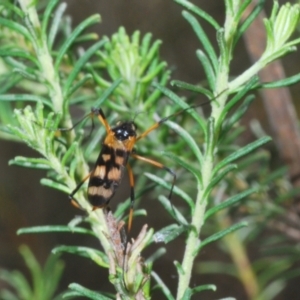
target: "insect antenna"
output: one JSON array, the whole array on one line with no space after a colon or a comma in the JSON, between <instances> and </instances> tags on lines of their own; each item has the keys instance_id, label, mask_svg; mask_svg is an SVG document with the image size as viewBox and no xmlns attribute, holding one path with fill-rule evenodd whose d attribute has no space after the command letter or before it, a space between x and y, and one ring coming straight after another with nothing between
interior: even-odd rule
<instances>
[{"instance_id":1,"label":"insect antenna","mask_svg":"<svg viewBox=\"0 0 300 300\"><path fill-rule=\"evenodd\" d=\"M159 125L170 119L183 113L191 109L195 109L195 108L204 106L211 103L212 102L218 98L225 92L229 89L228 88L226 89L225 89L216 96L209 100L199 104L192 105L186 108L179 110L179 111L172 114L168 116L163 118L158 121Z\"/></svg>"},{"instance_id":2,"label":"insect antenna","mask_svg":"<svg viewBox=\"0 0 300 300\"><path fill-rule=\"evenodd\" d=\"M95 128L94 118L97 113L98 110L96 108L92 107L91 110L92 111L84 116L71 127L69 128L58 128L55 130L66 132L66 131L70 131L74 129L79 125L85 121L86 119L90 118L92 123L91 129L90 132L87 137L88 138L90 137L92 133Z\"/></svg>"},{"instance_id":3,"label":"insect antenna","mask_svg":"<svg viewBox=\"0 0 300 300\"><path fill-rule=\"evenodd\" d=\"M178 215L171 200L176 180L176 174L173 170L162 164L151 159L132 153L131 156L135 158L151 164L161 169L163 169L169 173L173 178L170 191L168 198L169 201L172 208L173 214L179 224L186 226L186 224L183 224ZM136 141L140 140L146 136L151 132L162 125L164 123L174 117L184 113L185 112L191 109L194 109L208 104L215 100L217 98L227 90L227 89L223 91L220 94L213 98L205 102L198 104L192 105L186 108L179 110L179 111L172 114L161 119L136 138Z\"/></svg>"},{"instance_id":4,"label":"insect antenna","mask_svg":"<svg viewBox=\"0 0 300 300\"><path fill-rule=\"evenodd\" d=\"M187 111L191 109L195 109L195 108L204 106L212 102L215 98L208 101L204 102L203 103L190 106L184 109L179 110L179 111L168 116L163 118L158 121L159 125L163 124L163 123L172 118L182 114Z\"/></svg>"}]
</instances>

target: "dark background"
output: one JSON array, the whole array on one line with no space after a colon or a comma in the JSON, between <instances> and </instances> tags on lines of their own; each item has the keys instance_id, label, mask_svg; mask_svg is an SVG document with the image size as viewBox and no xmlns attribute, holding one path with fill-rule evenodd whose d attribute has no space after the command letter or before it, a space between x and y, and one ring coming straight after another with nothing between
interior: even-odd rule
<instances>
[{"instance_id":1,"label":"dark background","mask_svg":"<svg viewBox=\"0 0 300 300\"><path fill-rule=\"evenodd\" d=\"M69 234L45 234L16 236L17 228L40 225L57 224L67 224L79 211L69 205L66 195L52 190L39 184L39 179L45 176L44 172L12 166L8 166L8 161L17 155L35 157L35 153L22 144L0 140L0 268L13 269L20 269L26 273L23 261L17 250L20 244L25 243L29 245L40 262L44 262L53 247L61 244L74 245L84 245L92 247L100 247L95 239ZM161 57L166 60L173 71L172 78L182 80L194 84L200 82L204 77L202 69L195 56L195 52L200 46L190 26L181 15L182 8L170 0L112 0L108 1L94 0L73 0L68 2L67 14L71 15L73 19L73 27L89 15L96 13L101 14L102 22L93 29L100 35L111 36L120 26L124 26L129 34L138 29L143 35L148 32L153 33L153 40L160 39L164 42L161 47ZM77 282L91 289L113 292L113 288L107 280L107 270L101 269L96 266L90 261L76 256L64 255L66 266L60 288L65 289L70 282ZM239 299L246 299L246 295L241 284L232 277L221 275L217 276L207 275L194 275L191 282L191 286L209 283L216 284L218 289L215 293L209 292L201 294L201 299L217 299L221 297L233 296ZM172 291L176 290L177 280L176 273L173 263L174 259L181 261L184 245L183 236L167 246L168 253L154 264L155 271L160 274ZM148 212L147 223L157 229L168 223L166 214L160 206L154 207L151 201L144 199L141 204ZM239 74L251 64L244 45L241 41L236 49L231 71L231 77ZM193 2L213 16L221 25L224 21L224 2L216 0L212 1L198 0ZM269 131L267 123L259 97L243 122L255 117L261 120L265 130ZM205 248L197 260L215 259L225 261L230 259L213 246ZM295 60L299 61L298 54L293 54L283 60L287 76L299 72L299 64L295 64ZM290 294L283 294L275 299L297 299L291 295L300 294L299 286L291 285L289 289ZM215 31L204 22L200 22L215 45ZM299 91L299 85L295 85L291 90L296 101ZM137 218L134 225L138 228L146 221ZM127 192L128 186L125 179L121 187ZM266 8L268 14L272 1L267 1ZM118 195L113 200L116 204L119 200ZM252 137L246 134L245 142ZM154 294L152 299L158 299L158 294ZM153 248L144 254L152 252Z\"/></svg>"}]
</instances>

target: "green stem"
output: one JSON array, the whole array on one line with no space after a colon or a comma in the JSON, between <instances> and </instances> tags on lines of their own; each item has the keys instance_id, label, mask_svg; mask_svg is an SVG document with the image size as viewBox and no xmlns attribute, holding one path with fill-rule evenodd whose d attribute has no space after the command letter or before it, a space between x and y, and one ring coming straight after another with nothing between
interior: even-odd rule
<instances>
[{"instance_id":1,"label":"green stem","mask_svg":"<svg viewBox=\"0 0 300 300\"><path fill-rule=\"evenodd\" d=\"M229 64L230 60L229 58L231 54L227 51L223 51L220 58L219 68L216 83L215 95L222 95L214 102L212 102L212 109L211 118L214 123L214 128L213 139L210 133L206 135L207 140L206 151L200 170L203 180L203 187L198 182L198 193L196 201L195 210L192 219L191 224L194 229L190 231L187 239L185 251L182 264L182 268L183 272L179 273L179 282L177 296L177 300L182 299L184 293L189 286L194 261L198 253L195 252L201 242L199 238L204 219L204 215L206 208L209 195L203 196L211 181L214 164L214 155L217 145L216 141L218 140L220 118L227 99L228 92L224 93L227 90L228 84ZM232 49L229 45L228 49Z\"/></svg>"},{"instance_id":2,"label":"green stem","mask_svg":"<svg viewBox=\"0 0 300 300\"><path fill-rule=\"evenodd\" d=\"M49 51L47 44L47 38L41 34L42 30L41 26L36 9L35 5L33 5L32 0L19 0L20 5L26 17L25 21L27 25L35 43L33 44L40 66L41 77L43 78L45 82L49 92L49 96L53 104L53 108L55 113L63 113L63 127L68 128L72 128L72 121L67 111L63 111L63 106L64 100L60 82L58 74L55 71L52 57ZM70 132L69 140L72 141L74 137L74 133Z\"/></svg>"},{"instance_id":3,"label":"green stem","mask_svg":"<svg viewBox=\"0 0 300 300\"><path fill-rule=\"evenodd\" d=\"M191 224L194 230L190 231L186 242L186 246L182 264L183 273L179 273L179 280L177 296L177 300L182 299L184 293L189 286L193 266L197 253L194 252L198 247L201 242L199 237L203 223L207 202L207 198L204 198L204 193L209 184L211 180L211 175L213 168L213 162L210 157L206 157L203 164L202 169L202 174L206 174L203 178L203 188L198 182L198 193L196 202L195 209L192 219Z\"/></svg>"},{"instance_id":4,"label":"green stem","mask_svg":"<svg viewBox=\"0 0 300 300\"><path fill-rule=\"evenodd\" d=\"M240 87L246 82L259 72L265 65L261 60L259 60L248 69L241 74L241 75L237 77L232 81L228 84L229 90L232 92L236 90Z\"/></svg>"}]
</instances>

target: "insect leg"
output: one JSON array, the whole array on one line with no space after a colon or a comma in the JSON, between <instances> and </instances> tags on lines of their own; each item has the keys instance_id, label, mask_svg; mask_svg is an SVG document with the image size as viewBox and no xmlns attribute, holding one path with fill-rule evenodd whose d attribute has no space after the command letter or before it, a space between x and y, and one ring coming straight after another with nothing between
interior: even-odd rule
<instances>
[{"instance_id":1,"label":"insect leg","mask_svg":"<svg viewBox=\"0 0 300 300\"><path fill-rule=\"evenodd\" d=\"M131 156L135 158L143 161L153 165L157 167L165 170L170 174L173 176L172 186L171 187L168 199L171 200L172 195L176 179L176 174L174 171L160 163L156 161L136 154L134 154L132 152ZM172 204L173 212L174 210L173 206Z\"/></svg>"},{"instance_id":2,"label":"insect leg","mask_svg":"<svg viewBox=\"0 0 300 300\"><path fill-rule=\"evenodd\" d=\"M91 114L96 115L101 123L102 123L105 128L107 132L107 133L111 131L110 127L108 123L104 113L100 107L100 109L94 108L91 109Z\"/></svg>"},{"instance_id":3,"label":"insect leg","mask_svg":"<svg viewBox=\"0 0 300 300\"><path fill-rule=\"evenodd\" d=\"M189 108L182 110L169 116L163 118L154 124L144 132L136 138L136 142L137 141L143 138L149 134L151 132L157 128L161 125L166 121L177 115L182 113L183 112L188 109L192 108L194 107L189 107Z\"/></svg>"},{"instance_id":4,"label":"insect leg","mask_svg":"<svg viewBox=\"0 0 300 300\"><path fill-rule=\"evenodd\" d=\"M89 118L91 118L92 122L92 127L91 131L89 135L91 135L92 132L95 126L94 125L94 121L93 117L96 115L105 128L108 134L109 131L110 133L110 127L103 112L101 108L99 109L95 108L91 108L91 112L86 115L72 126L71 128L58 128L54 130L61 131L71 131L86 119Z\"/></svg>"},{"instance_id":5,"label":"insect leg","mask_svg":"<svg viewBox=\"0 0 300 300\"><path fill-rule=\"evenodd\" d=\"M164 119L163 119L158 122L154 124L148 129L136 138L136 142L137 141L141 139L148 135L148 134L160 126Z\"/></svg>"},{"instance_id":6,"label":"insect leg","mask_svg":"<svg viewBox=\"0 0 300 300\"><path fill-rule=\"evenodd\" d=\"M90 178L91 174L91 171L76 187L71 193L68 197L72 204L74 206L81 209L83 208L79 205L78 201L74 198L74 196L85 182L86 180Z\"/></svg>"},{"instance_id":7,"label":"insect leg","mask_svg":"<svg viewBox=\"0 0 300 300\"><path fill-rule=\"evenodd\" d=\"M133 215L134 203L135 199L134 188L134 178L131 166L127 163L126 167L127 167L129 178L131 192L130 195L131 201L130 205L130 209L128 223L128 232L130 232L131 231Z\"/></svg>"},{"instance_id":8,"label":"insect leg","mask_svg":"<svg viewBox=\"0 0 300 300\"><path fill-rule=\"evenodd\" d=\"M168 116L163 118L153 125L143 133L136 138L136 142L137 141L143 138L149 134L151 132L157 128L165 122L170 119L183 113L188 110L203 106L212 102L222 94L229 89L224 89L220 94L206 102L190 106L189 106L174 113Z\"/></svg>"}]
</instances>

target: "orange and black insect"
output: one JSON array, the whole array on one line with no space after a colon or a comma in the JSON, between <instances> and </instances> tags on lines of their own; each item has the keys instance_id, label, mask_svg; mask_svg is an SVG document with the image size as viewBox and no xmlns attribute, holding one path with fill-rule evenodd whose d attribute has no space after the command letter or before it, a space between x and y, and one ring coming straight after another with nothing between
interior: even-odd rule
<instances>
[{"instance_id":1,"label":"orange and black insect","mask_svg":"<svg viewBox=\"0 0 300 300\"><path fill-rule=\"evenodd\" d=\"M176 173L166 166L156 161L139 155L134 152L135 143L146 136L166 121L171 118L193 108L199 107L212 101L213 100L197 105L188 107L162 119L153 125L140 135L137 134L137 127L134 121L130 121L118 122L113 128L109 125L102 109L92 108L91 113L87 116L96 116L106 129L106 136L100 153L93 169L73 191L69 196L70 201L75 201L74 196L88 178L89 180L87 193L89 202L90 202L94 209L107 207L111 199L114 195L122 179L122 170L126 167L128 171L131 191L130 198L131 199L128 226L128 232L132 226L133 210L135 198L134 191L134 178L132 170L128 162L129 157L144 161L168 172L173 178L172 184L168 198L171 199L172 194L176 178Z\"/></svg>"},{"instance_id":2,"label":"orange and black insect","mask_svg":"<svg viewBox=\"0 0 300 300\"><path fill-rule=\"evenodd\" d=\"M118 122L116 126L110 127L102 110L100 109L93 108L90 115L96 115L101 123L103 124L106 130L106 136L103 143L101 151L93 169L74 190L69 196L70 201L74 201L74 196L84 183L85 181L89 179L87 194L89 202L90 202L94 209L106 207L109 203L110 200L114 195L122 179L122 170L126 167L128 171L131 191L130 197L131 199L130 211L128 225L128 230L131 230L134 202L135 198L134 191L134 178L132 170L128 162L129 156L143 161L165 170L173 176L173 181L169 197L171 198L176 176L176 175L172 170L160 163L148 158L138 155L133 151L135 143L146 136L168 119L174 116L174 114L161 120L153 125L141 135L137 135L137 125L132 121Z\"/></svg>"}]
</instances>

